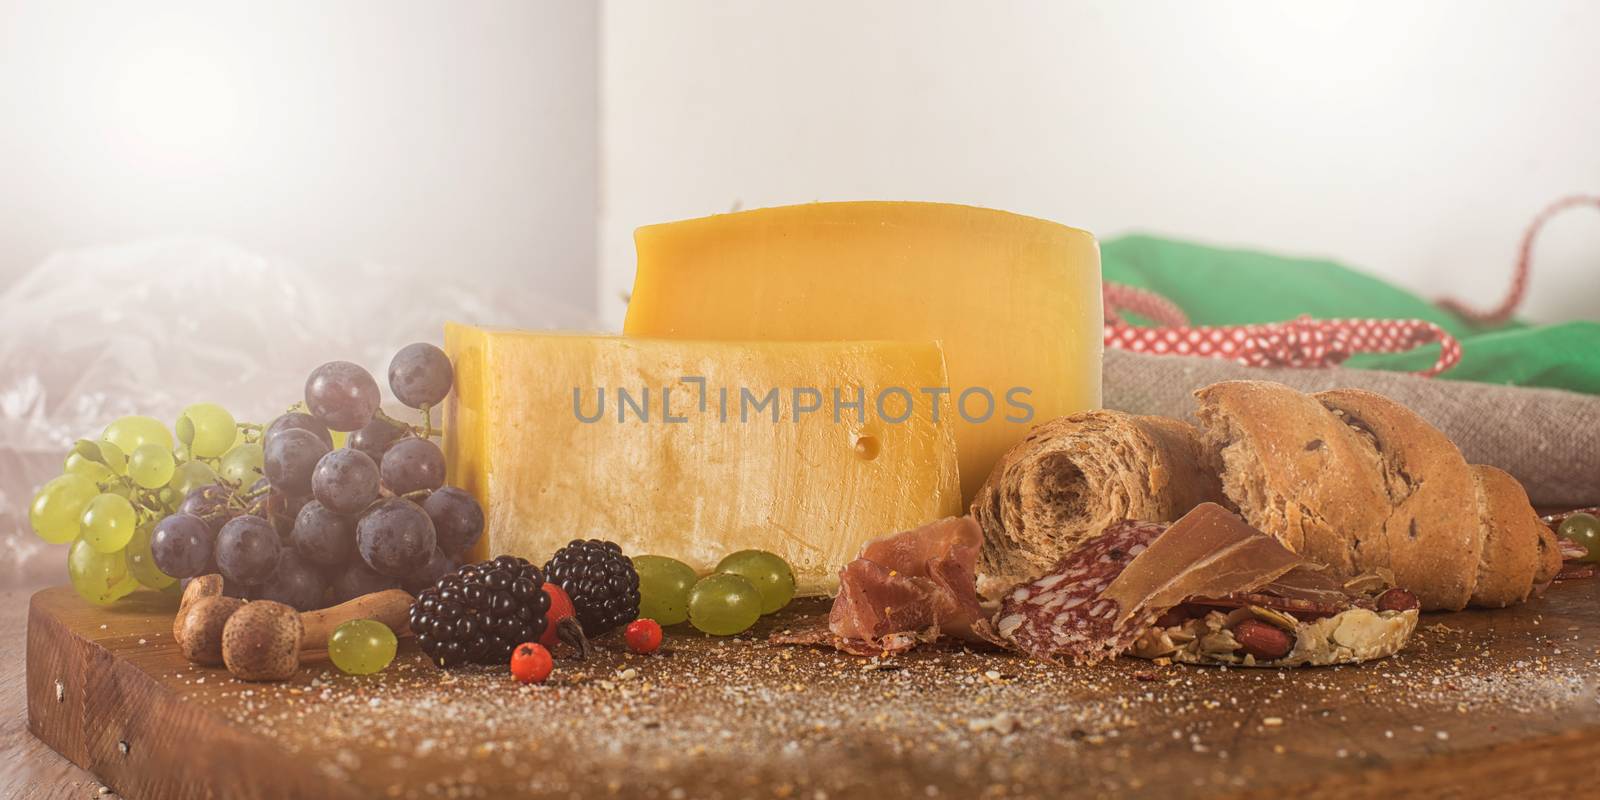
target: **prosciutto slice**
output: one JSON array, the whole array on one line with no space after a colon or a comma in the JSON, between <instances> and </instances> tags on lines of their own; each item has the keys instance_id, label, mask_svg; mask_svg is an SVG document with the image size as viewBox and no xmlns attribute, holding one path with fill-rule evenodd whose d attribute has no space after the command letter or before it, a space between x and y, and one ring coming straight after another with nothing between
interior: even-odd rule
<instances>
[{"instance_id":1,"label":"prosciutto slice","mask_svg":"<svg viewBox=\"0 0 1600 800\"><path fill-rule=\"evenodd\" d=\"M1194 597L1189 602L1198 605L1226 608L1234 608L1253 605L1293 614L1302 619L1333 615L1352 607L1373 608L1373 598L1359 592L1352 592L1320 565L1305 563L1253 591L1236 593L1220 597Z\"/></svg>"},{"instance_id":2,"label":"prosciutto slice","mask_svg":"<svg viewBox=\"0 0 1600 800\"><path fill-rule=\"evenodd\" d=\"M984 618L976 590L975 566L982 543L982 531L971 517L951 517L867 543L859 557L845 566L840 575L840 590L833 603L825 632L816 629L777 635L773 641L798 644L827 644L859 656L897 653L941 635L979 641L973 626Z\"/></svg>"}]
</instances>

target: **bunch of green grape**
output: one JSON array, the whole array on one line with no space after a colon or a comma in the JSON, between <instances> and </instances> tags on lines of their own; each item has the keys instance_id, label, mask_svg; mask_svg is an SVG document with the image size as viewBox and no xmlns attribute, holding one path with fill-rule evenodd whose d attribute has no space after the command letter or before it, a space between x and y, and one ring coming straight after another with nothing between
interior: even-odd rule
<instances>
[{"instance_id":1,"label":"bunch of green grape","mask_svg":"<svg viewBox=\"0 0 1600 800\"><path fill-rule=\"evenodd\" d=\"M763 615L774 613L787 605L794 596L796 587L792 569L784 559L770 552L751 549L730 554L720 561L712 574L701 577L687 564L666 556L644 555L633 558L640 585L640 617L654 620L664 626L688 622L701 632L722 636L738 634L750 628Z\"/></svg>"},{"instance_id":2,"label":"bunch of green grape","mask_svg":"<svg viewBox=\"0 0 1600 800\"><path fill-rule=\"evenodd\" d=\"M114 421L96 438L76 441L65 460L62 474L45 483L34 497L30 509L30 524L40 539L53 544L69 544L68 570L72 585L83 598L95 604L110 604L142 586L157 590L175 588L177 581L157 568L150 548L155 524L175 511L195 489L216 484L247 488L261 478L263 460L259 426L238 423L226 409L214 403L199 403L186 407L171 430L152 416L125 416Z\"/></svg>"}]
</instances>

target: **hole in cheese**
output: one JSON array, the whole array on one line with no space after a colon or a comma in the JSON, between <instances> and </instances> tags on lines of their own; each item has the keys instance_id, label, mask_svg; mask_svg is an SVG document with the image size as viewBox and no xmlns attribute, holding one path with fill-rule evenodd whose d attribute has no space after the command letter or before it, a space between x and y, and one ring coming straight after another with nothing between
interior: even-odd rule
<instances>
[{"instance_id":1,"label":"hole in cheese","mask_svg":"<svg viewBox=\"0 0 1600 800\"><path fill-rule=\"evenodd\" d=\"M880 448L879 439L869 434L862 434L855 439L853 449L857 457L865 461L873 461L878 457Z\"/></svg>"}]
</instances>

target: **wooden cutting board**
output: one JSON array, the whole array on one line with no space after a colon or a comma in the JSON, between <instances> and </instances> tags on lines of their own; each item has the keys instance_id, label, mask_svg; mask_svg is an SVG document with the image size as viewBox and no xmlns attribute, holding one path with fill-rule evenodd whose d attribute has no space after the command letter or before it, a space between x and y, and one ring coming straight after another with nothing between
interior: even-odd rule
<instances>
[{"instance_id":1,"label":"wooden cutting board","mask_svg":"<svg viewBox=\"0 0 1600 800\"><path fill-rule=\"evenodd\" d=\"M765 643L764 634L826 609L816 601L796 605L742 638L716 639L673 628L662 655L628 655L613 636L588 663L560 659L550 684L521 688L502 670L439 671L406 642L393 666L375 677L342 676L323 663L308 665L294 681L277 684L236 683L225 671L187 665L171 640L172 596L144 592L110 609L91 608L65 587L41 591L31 601L27 648L28 715L31 732L128 798L427 797L990 797L1129 796L1304 797L1577 796L1600 789L1600 580L1556 585L1545 599L1511 610L1426 616L1410 649L1396 658L1359 667L1282 671L1164 666L1128 659L1090 669L1048 667L1005 655L933 648L882 661Z\"/></svg>"}]
</instances>

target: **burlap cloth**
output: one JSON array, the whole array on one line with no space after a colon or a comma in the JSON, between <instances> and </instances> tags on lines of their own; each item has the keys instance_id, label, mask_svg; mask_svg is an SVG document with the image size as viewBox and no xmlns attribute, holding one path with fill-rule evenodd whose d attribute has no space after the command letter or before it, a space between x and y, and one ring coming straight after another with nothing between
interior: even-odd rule
<instances>
[{"instance_id":1,"label":"burlap cloth","mask_svg":"<svg viewBox=\"0 0 1600 800\"><path fill-rule=\"evenodd\" d=\"M1277 381L1305 392L1350 387L1378 392L1411 408L1452 438L1469 462L1495 465L1521 480L1536 507L1555 509L1600 504L1600 397L1563 391L1422 378L1402 373L1341 368L1301 369L1248 367L1212 358L1148 355L1113 349L1105 353L1104 406L1133 413L1175 417L1195 423L1193 390L1222 380L1249 379Z\"/></svg>"}]
</instances>

